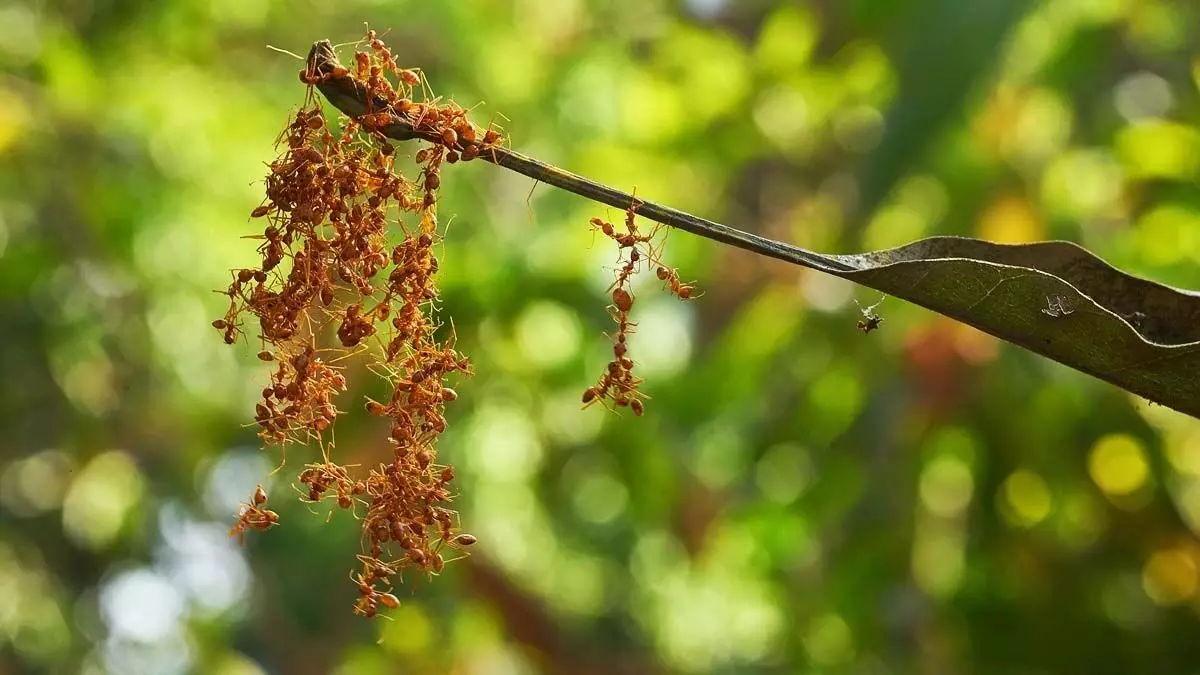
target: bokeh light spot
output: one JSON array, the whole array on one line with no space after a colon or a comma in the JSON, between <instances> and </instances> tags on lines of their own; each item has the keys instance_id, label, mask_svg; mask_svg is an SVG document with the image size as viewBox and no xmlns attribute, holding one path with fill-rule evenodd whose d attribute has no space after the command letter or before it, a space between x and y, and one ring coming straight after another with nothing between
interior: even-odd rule
<instances>
[{"instance_id":1,"label":"bokeh light spot","mask_svg":"<svg viewBox=\"0 0 1200 675\"><path fill-rule=\"evenodd\" d=\"M1052 496L1046 481L1038 474L1026 469L1021 469L1011 474L1001 486L1000 493L1002 510L1012 524L1023 527L1033 527L1045 519L1050 513L1053 503Z\"/></svg>"},{"instance_id":2,"label":"bokeh light spot","mask_svg":"<svg viewBox=\"0 0 1200 675\"><path fill-rule=\"evenodd\" d=\"M820 617L813 621L803 639L804 645L811 659L817 664L828 666L844 663L852 659L854 655L853 635L849 626L843 618L837 614L831 613Z\"/></svg>"},{"instance_id":3,"label":"bokeh light spot","mask_svg":"<svg viewBox=\"0 0 1200 675\"><path fill-rule=\"evenodd\" d=\"M1143 569L1143 589L1151 600L1160 605L1172 605L1181 603L1193 597L1197 589L1197 567L1194 558L1186 551L1178 549L1164 549L1156 552L1148 559Z\"/></svg>"},{"instance_id":4,"label":"bokeh light spot","mask_svg":"<svg viewBox=\"0 0 1200 675\"><path fill-rule=\"evenodd\" d=\"M572 358L579 348L582 329L575 314L559 304L547 301L538 301L530 304L518 317L516 330L518 343L522 353L527 361L541 368L551 368L561 365Z\"/></svg>"},{"instance_id":5,"label":"bokeh light spot","mask_svg":"<svg viewBox=\"0 0 1200 675\"><path fill-rule=\"evenodd\" d=\"M1131 177L1143 179L1161 178L1179 180L1188 180L1196 177L1200 168L1200 129L1180 123L1165 121L1148 121L1127 127L1118 133L1115 143L1115 150L1125 170Z\"/></svg>"},{"instance_id":6,"label":"bokeh light spot","mask_svg":"<svg viewBox=\"0 0 1200 675\"><path fill-rule=\"evenodd\" d=\"M143 490L143 478L132 457L125 452L112 451L94 457L82 470L71 485L63 502L63 526L68 536L79 545L94 549L106 547L115 539L129 511L140 502Z\"/></svg>"},{"instance_id":7,"label":"bokeh light spot","mask_svg":"<svg viewBox=\"0 0 1200 675\"><path fill-rule=\"evenodd\" d=\"M1020 100L1011 128L1002 140L1004 150L1020 166L1031 168L1038 167L1062 151L1070 139L1074 124L1074 110L1069 101L1060 92L1047 88L1029 90Z\"/></svg>"},{"instance_id":8,"label":"bokeh light spot","mask_svg":"<svg viewBox=\"0 0 1200 675\"><path fill-rule=\"evenodd\" d=\"M111 635L148 643L163 640L179 628L179 623L184 613L183 599L179 592L161 575L146 569L136 569L119 574L105 583L100 592L100 608Z\"/></svg>"},{"instance_id":9,"label":"bokeh light spot","mask_svg":"<svg viewBox=\"0 0 1200 675\"><path fill-rule=\"evenodd\" d=\"M1093 447L1089 455L1088 468L1092 479L1105 494L1111 497L1118 497L1128 495L1139 490L1146 485L1149 475L1149 468L1144 450L1139 442L1131 436L1123 434L1113 434L1101 438Z\"/></svg>"},{"instance_id":10,"label":"bokeh light spot","mask_svg":"<svg viewBox=\"0 0 1200 675\"><path fill-rule=\"evenodd\" d=\"M933 597L944 597L950 595L960 586L965 570L965 535L962 522L942 521L926 517L918 520L912 551L912 568L914 580L920 588Z\"/></svg>"},{"instance_id":11,"label":"bokeh light spot","mask_svg":"<svg viewBox=\"0 0 1200 675\"><path fill-rule=\"evenodd\" d=\"M974 484L969 466L960 459L943 456L935 459L929 463L921 474L920 483L920 493L922 501L932 514L947 518L957 516L964 510L971 500Z\"/></svg>"},{"instance_id":12,"label":"bokeh light spot","mask_svg":"<svg viewBox=\"0 0 1200 675\"><path fill-rule=\"evenodd\" d=\"M787 443L770 447L757 463L755 476L758 487L767 499L780 504L788 504L800 497L808 487L813 478L812 460L807 450L797 444Z\"/></svg>"},{"instance_id":13,"label":"bokeh light spot","mask_svg":"<svg viewBox=\"0 0 1200 675\"><path fill-rule=\"evenodd\" d=\"M1121 167L1106 149L1091 148L1071 150L1063 153L1047 167L1042 179L1042 199L1047 208L1064 216L1082 219L1112 215L1119 205L1124 176Z\"/></svg>"},{"instance_id":14,"label":"bokeh light spot","mask_svg":"<svg viewBox=\"0 0 1200 675\"><path fill-rule=\"evenodd\" d=\"M1040 215L1032 204L1022 197L1013 195L1000 198L985 209L980 215L977 228L980 238L1000 243L1024 243L1036 241L1044 238L1044 226Z\"/></svg>"},{"instance_id":15,"label":"bokeh light spot","mask_svg":"<svg viewBox=\"0 0 1200 675\"><path fill-rule=\"evenodd\" d=\"M466 424L468 429L466 446L470 449L470 467L493 482L524 481L537 470L543 461L544 449L533 424L524 411L514 407L486 404Z\"/></svg>"},{"instance_id":16,"label":"bokeh light spot","mask_svg":"<svg viewBox=\"0 0 1200 675\"><path fill-rule=\"evenodd\" d=\"M794 73L804 68L818 39L820 27L810 12L806 8L789 5L776 8L763 23L754 52L754 57L760 70L773 75L782 76Z\"/></svg>"},{"instance_id":17,"label":"bokeh light spot","mask_svg":"<svg viewBox=\"0 0 1200 675\"><path fill-rule=\"evenodd\" d=\"M402 603L400 607L390 615L395 620L383 622L380 628L380 642L385 650L401 655L416 655L425 652L429 647L435 635L435 628L428 615L419 604L410 600Z\"/></svg>"},{"instance_id":18,"label":"bokeh light spot","mask_svg":"<svg viewBox=\"0 0 1200 675\"><path fill-rule=\"evenodd\" d=\"M1116 86L1114 93L1114 103L1118 113L1128 121L1132 122L1147 118L1161 117L1169 112L1173 104L1173 96L1170 85L1165 79L1151 72L1139 72L1127 77Z\"/></svg>"},{"instance_id":19,"label":"bokeh light spot","mask_svg":"<svg viewBox=\"0 0 1200 675\"><path fill-rule=\"evenodd\" d=\"M12 513L19 516L34 516L57 508L61 505L70 480L73 464L71 457L60 450L47 450L10 464L0 476L0 502Z\"/></svg>"},{"instance_id":20,"label":"bokeh light spot","mask_svg":"<svg viewBox=\"0 0 1200 675\"><path fill-rule=\"evenodd\" d=\"M1136 227L1137 240L1143 255L1147 262L1157 265L1171 265L1200 257L1200 233L1195 224L1200 221L1200 212L1190 206L1179 203L1163 203L1150 209L1140 217Z\"/></svg>"},{"instance_id":21,"label":"bokeh light spot","mask_svg":"<svg viewBox=\"0 0 1200 675\"><path fill-rule=\"evenodd\" d=\"M628 491L624 485L607 473L599 471L583 474L573 492L572 500L578 514L585 520L599 524L611 522L624 512L628 499Z\"/></svg>"}]
</instances>

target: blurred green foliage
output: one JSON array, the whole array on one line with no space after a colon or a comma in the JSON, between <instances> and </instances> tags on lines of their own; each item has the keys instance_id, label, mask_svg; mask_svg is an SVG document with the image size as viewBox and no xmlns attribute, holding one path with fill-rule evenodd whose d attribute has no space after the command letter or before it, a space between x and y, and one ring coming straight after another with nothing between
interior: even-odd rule
<instances>
[{"instance_id":1,"label":"blurred green foliage","mask_svg":"<svg viewBox=\"0 0 1200 675\"><path fill-rule=\"evenodd\" d=\"M351 617L356 522L288 499L301 452L268 481L285 523L239 547L225 536L236 506L275 465L246 425L265 375L248 344L228 349L207 323L221 314L228 270L253 261L251 210L277 133L303 95L296 62L265 44L304 53L314 39L355 40L368 20L408 64L424 67L437 92L476 108L475 119L503 121L516 149L666 204L830 253L884 247L932 234L966 234L1002 241L1074 239L1125 269L1173 284L1200 287L1200 7L1189 0L855 0L850 2L493 0L367 2L7 0L0 12L0 673L736 673L1187 673L1200 662L1200 424L916 308L886 300L884 329L863 338L852 301L877 299L844 283L675 233L666 256L708 293L687 305L642 285L634 352L653 398L643 419L579 410L579 395L606 361L604 296L614 252L590 235L586 219L605 210L478 162L448 168L440 213L453 216L442 267L443 304L479 374L460 385L441 456L459 469L463 526L481 538L474 555L434 580L408 579L392 621ZM383 433L360 413L338 423L338 453L347 463L376 461ZM356 411L366 389L347 393L343 407Z\"/></svg>"}]
</instances>

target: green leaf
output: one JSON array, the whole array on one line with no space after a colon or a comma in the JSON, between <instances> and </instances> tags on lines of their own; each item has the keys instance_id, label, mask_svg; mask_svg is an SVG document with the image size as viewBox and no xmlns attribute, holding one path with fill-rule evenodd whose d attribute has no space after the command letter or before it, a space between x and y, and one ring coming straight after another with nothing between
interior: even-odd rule
<instances>
[{"instance_id":1,"label":"green leaf","mask_svg":"<svg viewBox=\"0 0 1200 675\"><path fill-rule=\"evenodd\" d=\"M890 250L856 255L828 256L831 266L824 271L923 306L1178 411L1200 418L1200 293L1173 288L1121 272L1088 251L1072 243L1056 241L1006 246L972 238L932 237Z\"/></svg>"}]
</instances>

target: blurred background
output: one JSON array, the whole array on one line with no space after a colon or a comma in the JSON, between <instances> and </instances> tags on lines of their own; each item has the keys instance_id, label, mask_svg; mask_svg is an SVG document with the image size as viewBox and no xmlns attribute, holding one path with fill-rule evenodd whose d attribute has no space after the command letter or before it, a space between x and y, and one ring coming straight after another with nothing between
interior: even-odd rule
<instances>
[{"instance_id":1,"label":"blurred background","mask_svg":"<svg viewBox=\"0 0 1200 675\"><path fill-rule=\"evenodd\" d=\"M752 0L517 0L284 2L267 0L0 0L0 673L269 673L814 673L889 674L1200 673L1200 423L900 301L884 300L882 330L859 335L855 302L875 303L876 293L676 232L665 255L707 295L685 304L641 281L633 352L652 398L643 419L578 406L607 359L605 294L616 252L589 232L588 217L621 215L480 162L446 168L440 213L451 222L440 275L445 307L478 374L459 383L440 457L457 468L463 529L480 537L470 560L451 563L439 579L408 578L390 620L352 617L356 589L346 576L359 545L356 520L292 500L296 472L315 455L293 448L281 473L248 424L266 373L247 344L228 348L208 323L222 314L229 269L254 262L251 221L276 136L303 97L297 62L266 44L304 54L313 40L355 41L367 22L385 35L402 64L424 67L436 91L504 124L515 148L646 198L827 253L881 248L940 233L1012 242L1057 238L1080 242L1123 269L1171 284L1200 288L1200 6L1190 0L855 0L776 3ZM337 432L337 455L348 464L377 462L385 432L360 412L371 379L353 371ZM284 524L241 545L226 536L236 508L263 481Z\"/></svg>"}]
</instances>

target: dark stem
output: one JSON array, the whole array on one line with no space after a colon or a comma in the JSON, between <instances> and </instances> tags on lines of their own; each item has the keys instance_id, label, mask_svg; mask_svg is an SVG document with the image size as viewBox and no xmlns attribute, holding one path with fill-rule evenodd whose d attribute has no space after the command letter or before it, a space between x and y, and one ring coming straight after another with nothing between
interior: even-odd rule
<instances>
[{"instance_id":1,"label":"dark stem","mask_svg":"<svg viewBox=\"0 0 1200 675\"><path fill-rule=\"evenodd\" d=\"M479 158L542 182L621 210L636 208L637 214L648 219L716 241L770 257L817 270L842 272L853 271L853 267L802 248L749 233L668 207L649 202L499 145L479 145ZM308 57L307 73L323 77L316 86L331 104L353 119L370 112L388 114L392 122L379 129L388 138L404 141L420 138L438 144L444 144L438 132L430 128L417 128L406 116L395 114L383 100L368 101L370 94L365 86L351 75L334 76L334 69L343 69L328 39L315 42ZM457 147L461 150L466 144L460 141Z\"/></svg>"}]
</instances>

